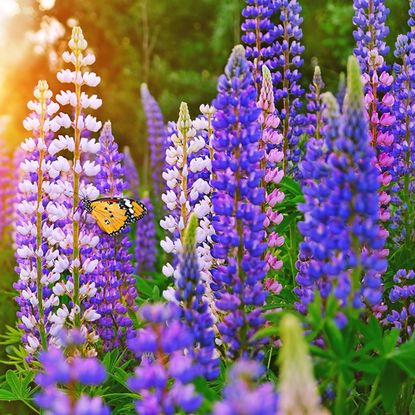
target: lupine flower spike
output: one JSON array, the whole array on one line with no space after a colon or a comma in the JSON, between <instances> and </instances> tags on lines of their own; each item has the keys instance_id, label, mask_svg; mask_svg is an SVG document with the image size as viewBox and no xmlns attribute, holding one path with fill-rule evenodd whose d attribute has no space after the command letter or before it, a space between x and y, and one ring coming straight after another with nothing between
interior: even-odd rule
<instances>
[{"instance_id":1,"label":"lupine flower spike","mask_svg":"<svg viewBox=\"0 0 415 415\"><path fill-rule=\"evenodd\" d=\"M224 315L223 320L217 325L228 348L228 355L233 358L240 356L255 355L259 352L257 342L251 339L262 323L261 308L267 295L263 290L263 282L266 272L266 265L263 255L266 247L264 226L265 214L261 213L261 207L265 200L265 190L260 187L264 174L260 167L260 162L264 155L264 150L259 150L260 126L257 119L261 111L256 102L257 96L243 46L236 46L233 51L225 68L225 74L220 77L218 87L218 94L213 103L216 109L213 121L215 132L213 142L215 153L212 172L215 178L211 181L214 191L212 196L214 215L214 228L212 256L224 263L212 269L212 286L216 299L216 306Z\"/></svg>"},{"instance_id":2,"label":"lupine flower spike","mask_svg":"<svg viewBox=\"0 0 415 415\"><path fill-rule=\"evenodd\" d=\"M104 367L95 357L87 357L75 356L68 359L65 356L63 351L52 346L48 351L41 352L39 359L41 366L41 371L36 377L36 383L41 387L41 391L35 395L35 401L39 407L47 411L46 414L63 415L69 414L78 415L110 415L110 410L103 402L101 397L91 397L85 394L78 395L77 391L77 387L82 386L92 386L102 384L105 380L107 375ZM85 338L78 332L73 331L65 334L59 334L63 338L61 342L68 350L75 348L82 348Z\"/></svg>"},{"instance_id":3,"label":"lupine flower spike","mask_svg":"<svg viewBox=\"0 0 415 415\"><path fill-rule=\"evenodd\" d=\"M123 234L114 237L100 230L94 222L93 227L100 238L99 252L95 253L98 263L93 273L94 277L89 279L93 281L99 292L86 304L95 309L97 313L101 316L96 323L98 334L102 341L104 351L111 350L121 345L131 332L133 322L129 316L129 312L138 310L135 301L137 294L135 287L134 268L132 264L132 256L129 252L131 245L128 236L128 227ZM101 168L95 179L95 185L102 196L118 197L122 196L126 186L124 180L125 172L122 164L123 154L118 151L118 147L112 134L111 123L106 121L99 138L100 147L95 160Z\"/></svg>"},{"instance_id":4,"label":"lupine flower spike","mask_svg":"<svg viewBox=\"0 0 415 415\"><path fill-rule=\"evenodd\" d=\"M192 348L193 338L191 330L180 321L181 312L178 306L172 303L166 304L160 304L146 305L141 310L141 318L147 323L146 327L138 330L135 337L128 340L128 345L137 358L141 358L141 364L135 369L135 376L128 381L129 387L140 395L140 399L136 403L136 413L140 415L156 414L193 413L201 406L202 399L195 391L194 387L190 382L201 373L194 364L191 357L184 353L184 349Z\"/></svg>"},{"instance_id":5,"label":"lupine flower spike","mask_svg":"<svg viewBox=\"0 0 415 415\"><path fill-rule=\"evenodd\" d=\"M280 124L280 120L276 114L271 76L269 69L265 66L262 67L263 77L263 82L258 102L258 106L262 111L258 120L261 124L262 134L259 145L260 149L264 151L261 162L261 168L265 171L265 175L263 179L263 185L266 190L266 199L262 206L262 211L267 214L264 225L267 230L267 242L268 248L265 257L269 269L278 270L283 266L282 261L278 259L276 253L278 249L284 242L284 237L279 235L274 229L276 225L282 223L283 215L279 213L276 207L284 198L284 193L277 188L284 175L282 168L280 168L283 157L283 153L281 150L281 145L283 138L277 129ZM266 284L273 287L273 292L278 293L282 287L280 283L271 281Z\"/></svg>"},{"instance_id":6,"label":"lupine flower spike","mask_svg":"<svg viewBox=\"0 0 415 415\"><path fill-rule=\"evenodd\" d=\"M87 137L88 133L96 132L100 129L102 124L90 115L85 115L86 110L99 108L103 102L95 95L88 95L82 90L86 87L96 87L101 80L94 72L90 72L85 69L96 61L92 53L85 54L87 43L80 28L74 27L69 45L70 51L64 52L63 57L64 61L74 66L74 70L62 69L57 76L59 81L66 84L73 84L74 91L62 91L56 96L56 100L63 106L69 105L71 116L63 112L54 118L51 129L56 132L60 129L71 129L72 135L60 135L51 142L48 150L50 155L55 155L66 150L71 156L70 162L62 156L57 157L60 162L57 166L63 174L55 191L57 192L55 199L56 207L67 223L62 229L63 237L60 244L65 255L61 262L60 274L70 273L69 279L56 285L54 291L63 299L68 296L70 300L68 306L63 300L61 306L51 318L54 324L54 330L57 331L64 326L84 327L91 322L96 320L101 316L92 308L84 309L83 301L95 295L96 289L89 276L94 270L98 261L92 258L85 258L98 245L99 239L95 231L88 231L88 227L81 228L81 216L82 210L80 204L81 197L87 197L92 200L99 196L99 192L90 182L93 177L97 175L101 167L94 161L89 161L89 155L97 153L101 147L95 140ZM88 342L94 343L98 339L93 330L87 338Z\"/></svg>"},{"instance_id":7,"label":"lupine flower spike","mask_svg":"<svg viewBox=\"0 0 415 415\"><path fill-rule=\"evenodd\" d=\"M32 137L25 140L21 147L24 153L24 160L20 166L21 175L18 190L17 216L15 226L15 237L17 266L16 270L19 275L19 280L14 286L21 294L17 299L20 309L18 316L21 320L19 327L23 329L25 333L23 339L27 350L31 355L39 349L47 349L50 333L50 313L60 302L58 296L51 290L60 278L61 267L65 262L65 258L58 246L65 236L59 226L59 221L64 218L58 211L53 200L56 196L54 191L57 177L62 170L69 170L69 164L63 162L48 154L47 150L50 143L51 117L60 107L51 100L52 94L45 80L39 82L34 92L35 100L29 102L28 107L34 112L24 120L24 127L32 133Z\"/></svg>"},{"instance_id":8,"label":"lupine flower spike","mask_svg":"<svg viewBox=\"0 0 415 415\"><path fill-rule=\"evenodd\" d=\"M259 379L264 373L264 369L261 364L255 361L243 360L238 360L229 371L229 384L225 386L223 400L215 404L213 415L275 415L277 412L278 402L278 398L272 383L268 382L258 386L257 383Z\"/></svg>"},{"instance_id":9,"label":"lupine flower spike","mask_svg":"<svg viewBox=\"0 0 415 415\"><path fill-rule=\"evenodd\" d=\"M162 114L159 106L156 100L150 93L146 84L141 84L141 96L147 122L148 139L150 159L151 181L152 195L158 200L165 188L162 178L162 174L164 170L165 162L164 157L167 147L167 134L164 123Z\"/></svg>"},{"instance_id":10,"label":"lupine flower spike","mask_svg":"<svg viewBox=\"0 0 415 415\"><path fill-rule=\"evenodd\" d=\"M195 342L190 355L194 355L197 364L201 366L202 372L207 379L211 380L216 378L219 374L219 358L216 354L215 345L215 334L213 330L213 321L209 311L209 307L204 297L205 289L201 276L196 248L196 233L198 225L197 215L193 213L190 218L186 231L183 247L180 257L180 276L176 283L177 285L175 295L183 309L183 316L188 327L193 333Z\"/></svg>"},{"instance_id":11,"label":"lupine flower spike","mask_svg":"<svg viewBox=\"0 0 415 415\"><path fill-rule=\"evenodd\" d=\"M303 281L307 286L312 281L324 292L323 297L327 297L332 291L343 307L352 302L354 307L362 307L364 301L373 306L380 302L382 289L380 273L385 271L386 262L379 253L383 249L384 240L378 237L380 229L377 223L379 218L378 201L378 174L373 163L374 151L370 145L366 121L363 116L364 107L359 67L355 58L350 58L348 66L348 87L342 116L338 121L334 119L328 123L326 134L330 137L338 137L331 143L327 141L328 156L322 157L321 146L315 147L309 158L315 165L307 164L316 182L310 180L304 191L307 202L299 208L304 212L304 221L298 225L305 238L302 249L307 258L311 258Z\"/></svg>"}]
</instances>

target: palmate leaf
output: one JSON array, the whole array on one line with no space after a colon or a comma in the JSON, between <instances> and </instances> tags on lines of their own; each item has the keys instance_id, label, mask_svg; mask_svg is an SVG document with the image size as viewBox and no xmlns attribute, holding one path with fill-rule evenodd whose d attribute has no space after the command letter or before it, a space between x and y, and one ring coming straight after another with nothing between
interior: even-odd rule
<instances>
[{"instance_id":1,"label":"palmate leaf","mask_svg":"<svg viewBox=\"0 0 415 415\"><path fill-rule=\"evenodd\" d=\"M9 369L6 373L4 382L0 386L0 401L18 401L22 402L30 408L35 413L40 413L32 404L33 395L38 388L32 388L31 385L33 382L35 375L33 371L18 372Z\"/></svg>"}]
</instances>

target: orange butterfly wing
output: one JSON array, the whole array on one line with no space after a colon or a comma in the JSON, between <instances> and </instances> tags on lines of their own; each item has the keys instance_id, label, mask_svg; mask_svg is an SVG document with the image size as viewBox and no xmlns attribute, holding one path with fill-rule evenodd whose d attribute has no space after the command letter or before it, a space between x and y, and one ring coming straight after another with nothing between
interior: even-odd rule
<instances>
[{"instance_id":1,"label":"orange butterfly wing","mask_svg":"<svg viewBox=\"0 0 415 415\"><path fill-rule=\"evenodd\" d=\"M119 233L129 224L136 222L142 218L147 214L147 210L144 204L135 200L124 198L102 198L90 202L91 215L96 220L99 227L105 232L110 235L115 235Z\"/></svg>"},{"instance_id":2,"label":"orange butterfly wing","mask_svg":"<svg viewBox=\"0 0 415 415\"><path fill-rule=\"evenodd\" d=\"M99 200L91 202L91 206L92 210L91 213L92 217L96 220L99 227L105 232L110 235L115 235L121 232L127 225L127 215L125 210L120 207L118 203L114 202L109 202L102 200Z\"/></svg>"}]
</instances>

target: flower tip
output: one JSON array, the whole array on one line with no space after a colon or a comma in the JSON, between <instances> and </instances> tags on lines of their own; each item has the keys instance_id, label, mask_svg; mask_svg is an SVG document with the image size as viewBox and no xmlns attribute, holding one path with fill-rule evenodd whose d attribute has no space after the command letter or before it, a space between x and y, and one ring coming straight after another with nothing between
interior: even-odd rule
<instances>
[{"instance_id":1,"label":"flower tip","mask_svg":"<svg viewBox=\"0 0 415 415\"><path fill-rule=\"evenodd\" d=\"M146 96L150 94L148 86L146 83L142 83L140 87L141 94L142 98L145 96Z\"/></svg>"},{"instance_id":2,"label":"flower tip","mask_svg":"<svg viewBox=\"0 0 415 415\"><path fill-rule=\"evenodd\" d=\"M196 232L198 225L198 218L196 214L192 213L189 219L186 230L185 239L185 244L188 248L192 249L195 245L196 241Z\"/></svg>"}]
</instances>

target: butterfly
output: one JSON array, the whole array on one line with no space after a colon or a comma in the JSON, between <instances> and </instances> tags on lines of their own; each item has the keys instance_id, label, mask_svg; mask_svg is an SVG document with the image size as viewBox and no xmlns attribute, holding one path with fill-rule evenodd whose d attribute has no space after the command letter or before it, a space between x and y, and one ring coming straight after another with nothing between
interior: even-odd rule
<instances>
[{"instance_id":1,"label":"butterfly","mask_svg":"<svg viewBox=\"0 0 415 415\"><path fill-rule=\"evenodd\" d=\"M82 199L85 210L91 214L96 221L98 225L103 231L112 236L117 235L123 231L127 226L141 219L147 214L147 210L143 203L132 199L120 197L106 197L93 200L90 200L86 198Z\"/></svg>"}]
</instances>

